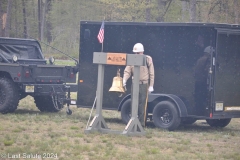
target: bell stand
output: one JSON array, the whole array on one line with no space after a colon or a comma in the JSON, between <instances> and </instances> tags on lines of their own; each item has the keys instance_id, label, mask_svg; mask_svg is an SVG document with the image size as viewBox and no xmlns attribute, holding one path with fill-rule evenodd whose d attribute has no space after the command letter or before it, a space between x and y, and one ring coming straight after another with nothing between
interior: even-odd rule
<instances>
[{"instance_id":1,"label":"bell stand","mask_svg":"<svg viewBox=\"0 0 240 160\"><path fill-rule=\"evenodd\" d=\"M128 135L132 135L132 136L136 135L138 136L145 135L145 132L137 116L138 111L139 89L140 65L141 66L145 66L146 64L146 56L144 55L118 53L93 52L93 63L98 64L98 73L97 90L96 94L97 98L96 107L96 115L95 115L87 129L85 129L85 133L90 133L94 132L107 133L117 134ZM102 115L102 105L103 93L104 71L105 65L109 65L107 64L114 65L129 65L134 66L134 73L132 99L132 111L131 118L123 131L111 130L107 125Z\"/></svg>"}]
</instances>

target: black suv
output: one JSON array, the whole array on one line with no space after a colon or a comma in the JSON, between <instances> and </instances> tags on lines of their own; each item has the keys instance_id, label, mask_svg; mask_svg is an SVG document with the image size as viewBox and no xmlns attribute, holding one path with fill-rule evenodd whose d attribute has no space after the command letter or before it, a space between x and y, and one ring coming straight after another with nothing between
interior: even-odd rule
<instances>
[{"instance_id":1,"label":"black suv","mask_svg":"<svg viewBox=\"0 0 240 160\"><path fill-rule=\"evenodd\" d=\"M54 58L49 59L50 63L48 64L43 55L41 47L38 41L31 39L4 38L0 38L0 113L7 113L15 111L17 108L19 101L24 98L28 95L34 97L35 103L39 110L43 112L59 112L67 103L67 113L71 113L71 110L69 110L69 105L71 104L70 91L70 86L65 83L76 83L76 74L78 71L78 63L76 60L76 66L66 66L54 65Z\"/></svg>"}]
</instances>

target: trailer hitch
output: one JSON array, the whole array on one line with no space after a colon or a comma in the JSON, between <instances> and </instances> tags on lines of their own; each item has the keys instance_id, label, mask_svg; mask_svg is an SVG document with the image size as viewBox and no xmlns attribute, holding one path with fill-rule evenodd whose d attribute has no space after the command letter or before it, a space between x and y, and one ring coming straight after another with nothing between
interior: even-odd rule
<instances>
[{"instance_id":1,"label":"trailer hitch","mask_svg":"<svg viewBox=\"0 0 240 160\"><path fill-rule=\"evenodd\" d=\"M66 112L69 116L70 114L71 116L72 112L69 107L71 102L70 95L70 86L65 86L65 89L67 89L67 97L61 98L59 98L59 96L55 90L53 86L52 88L52 92L51 96L54 107L58 110L61 110L59 109L63 108L64 103L68 104L67 105ZM63 93L66 91L63 91L61 87L62 92L61 90L61 93ZM60 105L62 106L59 106Z\"/></svg>"},{"instance_id":2,"label":"trailer hitch","mask_svg":"<svg viewBox=\"0 0 240 160\"><path fill-rule=\"evenodd\" d=\"M65 86L65 89L67 89L67 96L66 100L65 100L67 104L66 113L69 115L73 114L72 113L72 112L69 107L71 102L70 93L70 86Z\"/></svg>"}]
</instances>

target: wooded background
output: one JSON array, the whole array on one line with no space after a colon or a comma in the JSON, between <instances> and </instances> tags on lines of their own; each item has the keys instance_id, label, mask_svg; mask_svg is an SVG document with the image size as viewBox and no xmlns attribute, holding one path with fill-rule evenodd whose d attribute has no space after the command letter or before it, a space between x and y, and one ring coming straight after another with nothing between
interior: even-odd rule
<instances>
[{"instance_id":1,"label":"wooded background","mask_svg":"<svg viewBox=\"0 0 240 160\"><path fill-rule=\"evenodd\" d=\"M26 38L34 38L55 47L64 52L77 57L79 50L79 25L81 20L94 20L101 21L105 18L105 21L157 22L196 22L219 23L224 23L239 24L240 0L113 0L34 0L0 0L0 36L3 37ZM53 52L42 45L45 52Z\"/></svg>"}]
</instances>

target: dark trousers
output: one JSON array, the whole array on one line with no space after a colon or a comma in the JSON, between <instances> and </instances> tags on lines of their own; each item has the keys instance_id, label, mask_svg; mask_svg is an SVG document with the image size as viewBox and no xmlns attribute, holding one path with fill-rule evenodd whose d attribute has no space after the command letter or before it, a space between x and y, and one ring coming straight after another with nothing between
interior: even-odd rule
<instances>
[{"instance_id":1,"label":"dark trousers","mask_svg":"<svg viewBox=\"0 0 240 160\"><path fill-rule=\"evenodd\" d=\"M146 109L147 105L148 91L148 84L139 84L139 95L138 110L138 118L142 126L145 127L146 117ZM130 91L133 91L133 87L132 90Z\"/></svg>"},{"instance_id":2,"label":"dark trousers","mask_svg":"<svg viewBox=\"0 0 240 160\"><path fill-rule=\"evenodd\" d=\"M205 109L207 106L208 97L207 82L197 81L195 83L195 103L196 113L199 115L203 115L205 111Z\"/></svg>"}]
</instances>

